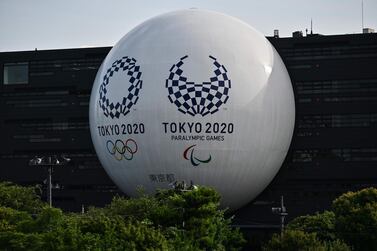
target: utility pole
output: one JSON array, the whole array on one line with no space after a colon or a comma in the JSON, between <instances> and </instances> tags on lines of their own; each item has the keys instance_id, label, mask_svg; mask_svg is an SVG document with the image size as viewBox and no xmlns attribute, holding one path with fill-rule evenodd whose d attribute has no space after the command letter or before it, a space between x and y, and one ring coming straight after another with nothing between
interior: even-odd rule
<instances>
[{"instance_id":1,"label":"utility pole","mask_svg":"<svg viewBox=\"0 0 377 251\"><path fill-rule=\"evenodd\" d=\"M47 187L48 185L47 192L47 196L48 202L50 207L52 207L52 170L53 172L52 167L51 165L49 166L48 167L48 174ZM51 162L51 157L49 157L50 159Z\"/></svg>"},{"instance_id":2,"label":"utility pole","mask_svg":"<svg viewBox=\"0 0 377 251\"><path fill-rule=\"evenodd\" d=\"M280 207L272 207L272 213L280 216L280 224L281 234L283 233L285 226L285 217L288 215L286 207L284 205L284 198L285 197L281 196L280 205Z\"/></svg>"},{"instance_id":3,"label":"utility pole","mask_svg":"<svg viewBox=\"0 0 377 251\"><path fill-rule=\"evenodd\" d=\"M36 156L28 162L30 166L35 166L42 167L46 168L48 172L47 183L47 189L46 193L47 197L47 201L50 207L52 207L52 178L53 168L58 166L62 166L68 163L72 159L65 157L67 156L62 156L58 158L56 155L52 155L54 156L46 156L38 157Z\"/></svg>"}]
</instances>

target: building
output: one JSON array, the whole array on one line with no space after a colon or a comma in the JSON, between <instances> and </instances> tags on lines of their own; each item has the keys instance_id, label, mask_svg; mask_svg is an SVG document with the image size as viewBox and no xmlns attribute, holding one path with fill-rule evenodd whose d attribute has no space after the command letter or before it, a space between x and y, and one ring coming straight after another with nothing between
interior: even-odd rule
<instances>
[{"instance_id":1,"label":"building","mask_svg":"<svg viewBox=\"0 0 377 251\"><path fill-rule=\"evenodd\" d=\"M377 33L371 34L359 34L330 36L310 35L306 37L284 38L269 38L281 56L286 65L290 75L295 93L296 113L296 120L294 134L289 152L280 171L268 188L252 203L238 212L239 222L243 225L249 224L254 227L267 222L279 224L279 216L271 217L271 206L278 206L280 202L280 195L284 195L284 203L289 214L288 218L324 210L330 207L332 200L344 192L372 186L377 187L377 122L377 71L373 69L377 63Z\"/></svg>"},{"instance_id":2,"label":"building","mask_svg":"<svg viewBox=\"0 0 377 251\"><path fill-rule=\"evenodd\" d=\"M64 153L72 159L71 164L55 169L53 176L53 197L54 205L71 210L81 210L82 205L101 205L110 201L113 194L118 191L99 163L92 145L89 131L88 118L89 113L88 108L91 86L99 66L111 48L95 48L93 49L81 49L19 52L0 53L1 81L0 89L1 101L1 121L0 174L1 180L10 180L24 185L41 184L47 177L47 171L37 166L29 166L29 160L36 156L46 156Z\"/></svg>"},{"instance_id":3,"label":"building","mask_svg":"<svg viewBox=\"0 0 377 251\"><path fill-rule=\"evenodd\" d=\"M272 37L268 38L278 51L286 65L291 77L295 94L296 110L296 121L294 135L288 155L279 173L265 191L252 202L236 212L236 224L246 228L273 228L278 226L279 218L271 213L271 207L278 206L282 195L289 214L289 218L329 208L332 200L344 192L377 185L377 70L377 33L372 33L347 35L323 36L313 34L288 38ZM46 171L36 166L29 166L29 160L35 156L60 154L64 153L73 160L69 165L56 169L53 177L54 191L54 205L70 210L80 210L82 205L102 205L110 201L112 196L119 192L100 165L93 148L90 137L88 121L88 109L91 87L98 68L110 49L106 48L73 49L0 53L1 137L3 143L0 147L0 180L10 180L24 185L41 184L46 178Z\"/></svg>"}]
</instances>

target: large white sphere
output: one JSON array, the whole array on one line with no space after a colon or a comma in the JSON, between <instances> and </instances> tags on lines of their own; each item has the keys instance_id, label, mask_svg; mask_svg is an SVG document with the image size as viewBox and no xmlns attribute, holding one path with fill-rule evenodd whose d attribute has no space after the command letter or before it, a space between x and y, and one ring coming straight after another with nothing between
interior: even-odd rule
<instances>
[{"instance_id":1,"label":"large white sphere","mask_svg":"<svg viewBox=\"0 0 377 251\"><path fill-rule=\"evenodd\" d=\"M99 159L113 181L128 195L137 195L137 186L143 186L146 191L152 193L158 188L168 188L174 180L214 187L221 193L223 206L238 208L252 200L267 186L279 170L288 150L293 132L295 111L293 91L288 73L279 55L263 35L242 21L219 13L199 10L183 10L162 15L151 19L136 27L126 35L112 48L98 72L93 86L90 103L90 126L92 138Z\"/></svg>"}]
</instances>

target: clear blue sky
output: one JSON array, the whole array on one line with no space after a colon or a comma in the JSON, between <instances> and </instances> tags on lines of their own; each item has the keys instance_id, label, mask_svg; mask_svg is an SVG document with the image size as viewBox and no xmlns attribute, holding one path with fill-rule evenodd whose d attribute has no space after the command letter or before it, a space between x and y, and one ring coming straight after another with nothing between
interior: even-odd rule
<instances>
[{"instance_id":1,"label":"clear blue sky","mask_svg":"<svg viewBox=\"0 0 377 251\"><path fill-rule=\"evenodd\" d=\"M310 29L310 20L313 19L314 32L324 34L361 33L361 0L223 0L87 0L0 0L0 51L31 50L35 48L41 49L70 48L93 46L112 46L132 28L144 20L162 13L180 9L197 8L218 11L234 16L248 23L266 35L271 37L274 29L280 29L280 36L291 36L292 31ZM377 0L364 0L364 26L373 28L377 31Z\"/></svg>"}]
</instances>

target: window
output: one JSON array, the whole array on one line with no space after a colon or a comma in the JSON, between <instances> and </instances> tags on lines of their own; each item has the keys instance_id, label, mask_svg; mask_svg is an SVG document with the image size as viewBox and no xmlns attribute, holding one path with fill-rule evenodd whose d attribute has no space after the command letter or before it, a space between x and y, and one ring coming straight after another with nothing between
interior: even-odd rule
<instances>
[{"instance_id":1,"label":"window","mask_svg":"<svg viewBox=\"0 0 377 251\"><path fill-rule=\"evenodd\" d=\"M365 93L369 94L369 93L377 91L377 79L361 79L359 80L337 80L323 81L319 81L309 82L311 81L299 82L299 81L295 83L297 93L300 95L308 95L325 94L353 94L354 97L356 93Z\"/></svg>"},{"instance_id":2,"label":"window","mask_svg":"<svg viewBox=\"0 0 377 251\"><path fill-rule=\"evenodd\" d=\"M323 114L305 115L298 117L298 129L323 128L356 128L354 127L363 128L373 128L377 127L377 113L370 113L366 114L339 114L321 115Z\"/></svg>"},{"instance_id":3,"label":"window","mask_svg":"<svg viewBox=\"0 0 377 251\"><path fill-rule=\"evenodd\" d=\"M334 149L298 149L294 150L291 159L292 162L309 162L325 160L335 160L339 162L377 162L377 148L336 148Z\"/></svg>"},{"instance_id":4,"label":"window","mask_svg":"<svg viewBox=\"0 0 377 251\"><path fill-rule=\"evenodd\" d=\"M29 66L27 62L22 62L24 63L10 63L4 64L3 81L4 85L19 84L27 84L28 82L28 75L29 71L28 70L28 66Z\"/></svg>"},{"instance_id":5,"label":"window","mask_svg":"<svg viewBox=\"0 0 377 251\"><path fill-rule=\"evenodd\" d=\"M30 71L33 76L37 75L40 76L49 75L53 75L57 71L69 71L92 70L98 70L103 60L102 56L101 58L85 59L74 58L72 59L48 60L46 61L30 61Z\"/></svg>"},{"instance_id":6,"label":"window","mask_svg":"<svg viewBox=\"0 0 377 251\"><path fill-rule=\"evenodd\" d=\"M320 47L304 48L296 44L293 48L279 50L287 61L305 60L328 59L356 58L362 58L375 57L377 54L377 45L373 44L369 45L348 45L346 43L342 44L338 44L326 45L322 44ZM310 45L307 43L306 47Z\"/></svg>"}]
</instances>

